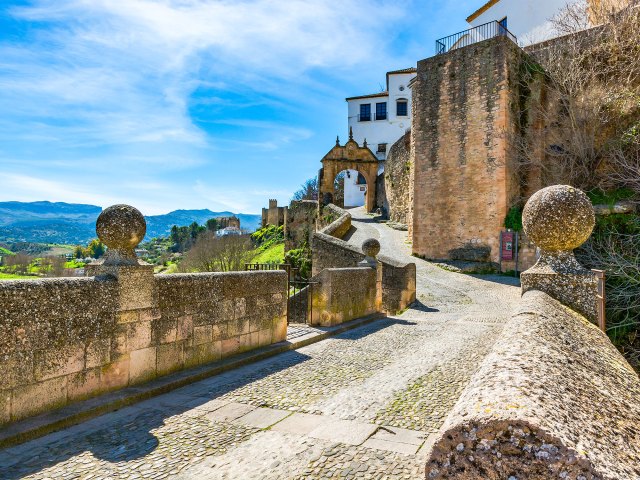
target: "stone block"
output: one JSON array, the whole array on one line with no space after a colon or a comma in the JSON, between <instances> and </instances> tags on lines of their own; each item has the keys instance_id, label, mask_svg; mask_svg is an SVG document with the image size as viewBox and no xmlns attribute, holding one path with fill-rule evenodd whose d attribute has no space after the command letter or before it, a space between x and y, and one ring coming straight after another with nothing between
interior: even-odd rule
<instances>
[{"instance_id":1,"label":"stone block","mask_svg":"<svg viewBox=\"0 0 640 480\"><path fill-rule=\"evenodd\" d=\"M273 325L272 330L272 338L271 343L277 343L286 340L287 336L287 323L286 316L275 318L272 322Z\"/></svg>"},{"instance_id":2,"label":"stone block","mask_svg":"<svg viewBox=\"0 0 640 480\"><path fill-rule=\"evenodd\" d=\"M156 376L156 369L157 351L156 347L150 347L130 352L129 381L130 384L135 384L150 380Z\"/></svg>"},{"instance_id":3,"label":"stone block","mask_svg":"<svg viewBox=\"0 0 640 480\"><path fill-rule=\"evenodd\" d=\"M177 343L165 344L157 346L157 373L159 376L168 374L180 369L183 365L183 345L182 341Z\"/></svg>"},{"instance_id":4,"label":"stone block","mask_svg":"<svg viewBox=\"0 0 640 480\"><path fill-rule=\"evenodd\" d=\"M111 345L109 339L96 339L89 344L86 350L85 364L85 368L88 369L108 364L110 360L110 353Z\"/></svg>"},{"instance_id":5,"label":"stone block","mask_svg":"<svg viewBox=\"0 0 640 480\"><path fill-rule=\"evenodd\" d=\"M116 321L121 324L128 323L138 322L140 320L139 311L125 311L117 314L116 317Z\"/></svg>"},{"instance_id":6,"label":"stone block","mask_svg":"<svg viewBox=\"0 0 640 480\"><path fill-rule=\"evenodd\" d=\"M58 351L42 352L36 353L34 361L34 376L36 381L40 381L71 374L83 370L85 365L84 348L80 346L65 348Z\"/></svg>"},{"instance_id":7,"label":"stone block","mask_svg":"<svg viewBox=\"0 0 640 480\"><path fill-rule=\"evenodd\" d=\"M146 348L150 346L152 342L151 325L151 321L141 322L133 323L128 325L128 330L127 347L128 351L134 351Z\"/></svg>"},{"instance_id":8,"label":"stone block","mask_svg":"<svg viewBox=\"0 0 640 480\"><path fill-rule=\"evenodd\" d=\"M259 346L266 346L271 344L272 342L273 334L271 329L270 328L268 329L264 329L259 331L259 338L258 342ZM285 337L286 339L286 335L285 333ZM286 321L285 324L286 326Z\"/></svg>"},{"instance_id":9,"label":"stone block","mask_svg":"<svg viewBox=\"0 0 640 480\"><path fill-rule=\"evenodd\" d=\"M415 445L410 444L378 439L374 438L370 438L364 442L363 447L371 448L372 449L381 450L408 455L415 455L419 447Z\"/></svg>"},{"instance_id":10,"label":"stone block","mask_svg":"<svg viewBox=\"0 0 640 480\"><path fill-rule=\"evenodd\" d=\"M152 321L152 342L156 344L163 344L175 342L177 339L178 333L177 320L174 318L163 318Z\"/></svg>"},{"instance_id":11,"label":"stone block","mask_svg":"<svg viewBox=\"0 0 640 480\"><path fill-rule=\"evenodd\" d=\"M0 393L0 425L5 424L9 422L11 417L11 390L2 390Z\"/></svg>"},{"instance_id":12,"label":"stone block","mask_svg":"<svg viewBox=\"0 0 640 480\"><path fill-rule=\"evenodd\" d=\"M221 340L223 337L223 330L226 328L224 324L218 323L216 323L212 325L212 340L214 341Z\"/></svg>"},{"instance_id":13,"label":"stone block","mask_svg":"<svg viewBox=\"0 0 640 480\"><path fill-rule=\"evenodd\" d=\"M220 341L208 343L189 347L185 346L184 351L184 364L185 368L196 366L215 361L220 360L222 346Z\"/></svg>"},{"instance_id":14,"label":"stone block","mask_svg":"<svg viewBox=\"0 0 640 480\"><path fill-rule=\"evenodd\" d=\"M221 407L206 415L209 420L216 422L230 422L239 418L247 414L256 409L256 407L249 405L233 402Z\"/></svg>"},{"instance_id":15,"label":"stone block","mask_svg":"<svg viewBox=\"0 0 640 480\"><path fill-rule=\"evenodd\" d=\"M129 355L123 355L116 361L102 367L100 375L101 387L102 391L107 391L122 388L128 385L129 379Z\"/></svg>"},{"instance_id":16,"label":"stone block","mask_svg":"<svg viewBox=\"0 0 640 480\"><path fill-rule=\"evenodd\" d=\"M22 385L26 385L34 382L34 359L32 355L25 355L18 359L16 356L12 356L0 362L0 384L3 389L11 388Z\"/></svg>"},{"instance_id":17,"label":"stone block","mask_svg":"<svg viewBox=\"0 0 640 480\"><path fill-rule=\"evenodd\" d=\"M236 298L234 301L234 318L238 319L244 317L246 313L246 299L242 297L243 298ZM245 294L250 292L252 290L248 290Z\"/></svg>"},{"instance_id":18,"label":"stone block","mask_svg":"<svg viewBox=\"0 0 640 480\"><path fill-rule=\"evenodd\" d=\"M310 432L309 436L314 438L352 445L361 445L378 429L377 425L362 423L354 421L335 419L321 425Z\"/></svg>"},{"instance_id":19,"label":"stone block","mask_svg":"<svg viewBox=\"0 0 640 480\"><path fill-rule=\"evenodd\" d=\"M11 403L12 407L11 420L15 421L47 411L62 407L67 403L67 376L53 378L37 383L21 387L18 387L13 390Z\"/></svg>"},{"instance_id":20,"label":"stone block","mask_svg":"<svg viewBox=\"0 0 640 480\"><path fill-rule=\"evenodd\" d=\"M101 369L99 368L92 368L94 369L86 370L68 376L68 400L71 402L85 399L96 395L100 393L101 389L100 373Z\"/></svg>"},{"instance_id":21,"label":"stone block","mask_svg":"<svg viewBox=\"0 0 640 480\"><path fill-rule=\"evenodd\" d=\"M193 317L190 315L186 315L178 318L177 323L177 333L176 340L182 340L190 338L192 336L193 328Z\"/></svg>"},{"instance_id":22,"label":"stone block","mask_svg":"<svg viewBox=\"0 0 640 480\"><path fill-rule=\"evenodd\" d=\"M229 338L221 341L221 351L222 357L226 357L233 354L238 352L240 348L240 336Z\"/></svg>"},{"instance_id":23,"label":"stone block","mask_svg":"<svg viewBox=\"0 0 640 480\"><path fill-rule=\"evenodd\" d=\"M161 310L156 308L148 308L150 309L141 310L139 313L139 320L144 322L147 321L157 320L161 318Z\"/></svg>"},{"instance_id":24,"label":"stone block","mask_svg":"<svg viewBox=\"0 0 640 480\"><path fill-rule=\"evenodd\" d=\"M286 418L272 427L272 430L287 433L291 433L297 435L307 435L312 431L321 426L330 422L331 418L324 416L297 412Z\"/></svg>"},{"instance_id":25,"label":"stone block","mask_svg":"<svg viewBox=\"0 0 640 480\"><path fill-rule=\"evenodd\" d=\"M234 423L245 425L261 429L267 428L275 424L292 414L288 411L278 410L267 408L258 408L234 420Z\"/></svg>"},{"instance_id":26,"label":"stone block","mask_svg":"<svg viewBox=\"0 0 640 480\"><path fill-rule=\"evenodd\" d=\"M204 325L202 326L198 326L194 327L193 332L193 345L200 345L206 343L211 343L213 334L213 329L212 325Z\"/></svg>"}]
</instances>

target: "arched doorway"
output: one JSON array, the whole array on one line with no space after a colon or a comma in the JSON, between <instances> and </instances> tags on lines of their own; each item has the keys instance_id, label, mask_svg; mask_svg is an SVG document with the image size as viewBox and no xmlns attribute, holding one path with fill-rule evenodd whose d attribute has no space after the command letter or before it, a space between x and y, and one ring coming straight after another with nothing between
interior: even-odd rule
<instances>
[{"instance_id":1,"label":"arched doorway","mask_svg":"<svg viewBox=\"0 0 640 480\"><path fill-rule=\"evenodd\" d=\"M334 203L336 191L335 182L341 172L349 172L348 181L356 181L352 190L354 197L360 191L364 197L363 204L369 213L375 209L376 189L376 180L379 161L373 152L367 147L366 143L361 147L355 142L351 136L345 145L341 147L338 138L335 145L323 158L319 181L319 199L323 204ZM342 203L349 199L342 197ZM364 190L359 189L364 185Z\"/></svg>"},{"instance_id":2,"label":"arched doorway","mask_svg":"<svg viewBox=\"0 0 640 480\"><path fill-rule=\"evenodd\" d=\"M356 170L347 169L339 172L334 181L334 190L333 203L342 208L352 208L364 206L366 202L367 183L364 175Z\"/></svg>"}]
</instances>

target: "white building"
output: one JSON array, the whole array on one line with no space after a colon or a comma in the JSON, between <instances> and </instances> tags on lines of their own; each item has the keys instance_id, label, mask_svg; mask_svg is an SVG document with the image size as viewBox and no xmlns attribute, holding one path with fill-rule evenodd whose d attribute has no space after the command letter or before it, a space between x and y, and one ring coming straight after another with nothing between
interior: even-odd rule
<instances>
[{"instance_id":1,"label":"white building","mask_svg":"<svg viewBox=\"0 0 640 480\"><path fill-rule=\"evenodd\" d=\"M348 126L352 131L354 139L359 145L363 145L366 139L367 144L380 161L379 174L383 171L388 148L402 136L411 125L411 90L408 83L416 76L416 67L386 73L386 91L377 93L346 98L348 105ZM358 182L358 173L350 169L349 176L345 178L345 206L360 206L364 204L367 186Z\"/></svg>"},{"instance_id":2,"label":"white building","mask_svg":"<svg viewBox=\"0 0 640 480\"><path fill-rule=\"evenodd\" d=\"M546 40L556 36L551 20L567 6L568 0L490 0L468 17L467 21L472 28L496 21L517 37L518 43L524 46Z\"/></svg>"}]
</instances>

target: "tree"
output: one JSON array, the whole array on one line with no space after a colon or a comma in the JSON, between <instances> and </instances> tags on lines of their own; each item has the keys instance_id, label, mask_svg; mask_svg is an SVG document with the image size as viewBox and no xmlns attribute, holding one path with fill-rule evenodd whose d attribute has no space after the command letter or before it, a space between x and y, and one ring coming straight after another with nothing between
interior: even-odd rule
<instances>
[{"instance_id":1,"label":"tree","mask_svg":"<svg viewBox=\"0 0 640 480\"><path fill-rule=\"evenodd\" d=\"M86 256L93 258L99 258L103 256L106 251L106 246L98 239L93 239L88 245L85 251Z\"/></svg>"},{"instance_id":2,"label":"tree","mask_svg":"<svg viewBox=\"0 0 640 480\"><path fill-rule=\"evenodd\" d=\"M294 193L292 197L292 201L311 200L318 200L318 181L317 177L312 177L314 178L309 179L302 184L299 190Z\"/></svg>"},{"instance_id":3,"label":"tree","mask_svg":"<svg viewBox=\"0 0 640 480\"><path fill-rule=\"evenodd\" d=\"M206 221L206 229L211 232L216 232L218 229L218 219L216 218L212 218Z\"/></svg>"},{"instance_id":4,"label":"tree","mask_svg":"<svg viewBox=\"0 0 640 480\"><path fill-rule=\"evenodd\" d=\"M185 272L197 272L234 271L243 270L244 266L250 255L252 248L250 237L233 235L218 237L212 232L205 232L199 236L191 249L185 254L183 259L180 263L179 270Z\"/></svg>"}]
</instances>

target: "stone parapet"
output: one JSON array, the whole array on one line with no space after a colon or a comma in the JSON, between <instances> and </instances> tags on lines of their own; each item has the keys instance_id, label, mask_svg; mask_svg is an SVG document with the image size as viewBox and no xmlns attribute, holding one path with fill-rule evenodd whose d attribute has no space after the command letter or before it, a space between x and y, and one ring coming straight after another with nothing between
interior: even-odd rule
<instances>
[{"instance_id":1,"label":"stone parapet","mask_svg":"<svg viewBox=\"0 0 640 480\"><path fill-rule=\"evenodd\" d=\"M319 326L332 326L376 313L380 311L377 292L377 270L367 267L357 267L355 268L333 268L325 269L314 279L317 283L312 290L312 313L311 324Z\"/></svg>"},{"instance_id":2,"label":"stone parapet","mask_svg":"<svg viewBox=\"0 0 640 480\"><path fill-rule=\"evenodd\" d=\"M138 211L123 204L104 210L97 222L98 233L110 252L104 260L88 267L93 277L0 282L0 425L10 423L107 392L143 383L171 372L204 364L241 352L286 340L287 274L281 271L154 275L152 267L137 259L133 250L144 235L144 219Z\"/></svg>"},{"instance_id":3,"label":"stone parapet","mask_svg":"<svg viewBox=\"0 0 640 480\"><path fill-rule=\"evenodd\" d=\"M351 215L346 211L330 203L323 211L323 215L331 219L327 226L313 235L312 242L312 255L313 275L317 276L324 270L330 268L348 268L357 267L365 258L363 250L352 245L342 239L351 228ZM377 258L381 291L380 293L381 303L380 312L388 314L395 314L402 310L415 301L416 295L416 267L414 263L399 262L379 254Z\"/></svg>"},{"instance_id":4,"label":"stone parapet","mask_svg":"<svg viewBox=\"0 0 640 480\"><path fill-rule=\"evenodd\" d=\"M520 308L505 326L502 334L493 350L474 375L436 437L426 467L426 479L481 479L494 480L512 478L532 480L546 480L551 478L616 480L640 478L640 385L640 379L602 331L585 318L567 308L543 292L529 291L523 295Z\"/></svg>"}]
</instances>

